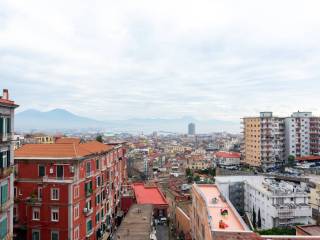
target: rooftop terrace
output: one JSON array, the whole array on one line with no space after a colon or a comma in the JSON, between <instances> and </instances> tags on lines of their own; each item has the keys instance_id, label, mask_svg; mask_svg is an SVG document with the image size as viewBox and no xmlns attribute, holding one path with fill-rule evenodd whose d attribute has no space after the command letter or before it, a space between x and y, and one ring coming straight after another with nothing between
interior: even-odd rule
<instances>
[{"instance_id":1,"label":"rooftop terrace","mask_svg":"<svg viewBox=\"0 0 320 240\"><path fill-rule=\"evenodd\" d=\"M206 203L208 211L209 219L212 230L217 230L234 231L239 232L248 230L245 224L230 202L223 197L220 191L216 185L197 185L196 187L201 196L203 197ZM228 225L225 229L221 229L219 225L221 220ZM227 211L227 214L222 214L223 211Z\"/></svg>"},{"instance_id":2,"label":"rooftop terrace","mask_svg":"<svg viewBox=\"0 0 320 240\"><path fill-rule=\"evenodd\" d=\"M129 211L123 220L117 232L116 231L116 235L115 239L128 239L133 240L150 239L150 234L152 234L152 225L151 227L153 209L152 205L142 204L144 205L138 204L132 205Z\"/></svg>"}]
</instances>

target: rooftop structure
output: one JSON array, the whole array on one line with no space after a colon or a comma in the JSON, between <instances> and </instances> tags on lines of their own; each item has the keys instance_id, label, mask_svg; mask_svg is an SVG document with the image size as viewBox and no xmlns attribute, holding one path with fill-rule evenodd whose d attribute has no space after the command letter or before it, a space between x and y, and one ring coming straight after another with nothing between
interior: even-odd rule
<instances>
[{"instance_id":1,"label":"rooftop structure","mask_svg":"<svg viewBox=\"0 0 320 240\"><path fill-rule=\"evenodd\" d=\"M158 187L153 185L146 185L142 183L136 183L134 184L133 185L133 189L136 201L139 204L152 204L154 207L154 215L157 216L166 216L167 214L168 203L165 197Z\"/></svg>"},{"instance_id":2,"label":"rooftop structure","mask_svg":"<svg viewBox=\"0 0 320 240\"><path fill-rule=\"evenodd\" d=\"M164 196L157 186L149 186L145 185L142 183L135 183L133 186L134 193L135 193L136 200L138 204L148 204L165 205L168 203L167 202Z\"/></svg>"},{"instance_id":3,"label":"rooftop structure","mask_svg":"<svg viewBox=\"0 0 320 240\"><path fill-rule=\"evenodd\" d=\"M152 215L153 211L153 206L150 204L136 204L132 205L129 211L123 220L115 235L115 239L121 240L125 239L126 240L130 239L131 240L143 240L143 239L147 240L151 239L152 231L153 233L152 224L153 219Z\"/></svg>"},{"instance_id":4,"label":"rooftop structure","mask_svg":"<svg viewBox=\"0 0 320 240\"><path fill-rule=\"evenodd\" d=\"M320 236L320 226L318 225L304 225L302 226L296 226L296 235L301 236Z\"/></svg>"},{"instance_id":5,"label":"rooftop structure","mask_svg":"<svg viewBox=\"0 0 320 240\"><path fill-rule=\"evenodd\" d=\"M213 185L196 185L195 187L203 197L206 203L207 208L209 215L209 222L211 226L212 230L220 229L220 221L224 221L228 226L226 229L229 231L241 231L248 230L241 218L233 207L228 201L227 199L223 197L220 191L217 186ZM221 214L221 212L227 210L227 217Z\"/></svg>"},{"instance_id":6,"label":"rooftop structure","mask_svg":"<svg viewBox=\"0 0 320 240\"><path fill-rule=\"evenodd\" d=\"M193 197L192 204L191 223L191 227L193 238L198 239L215 239L216 236L222 234L227 240L228 235L236 233L246 236L250 236L252 233L249 229L233 206L231 202L226 198L224 198L218 186L206 184L207 185L200 185L194 184L192 188L192 193Z\"/></svg>"}]
</instances>

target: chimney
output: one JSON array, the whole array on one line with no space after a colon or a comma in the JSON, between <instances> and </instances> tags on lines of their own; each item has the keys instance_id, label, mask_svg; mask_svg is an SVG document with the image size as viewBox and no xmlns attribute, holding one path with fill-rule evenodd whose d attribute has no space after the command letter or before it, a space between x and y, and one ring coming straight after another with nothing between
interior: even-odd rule
<instances>
[{"instance_id":1,"label":"chimney","mask_svg":"<svg viewBox=\"0 0 320 240\"><path fill-rule=\"evenodd\" d=\"M3 94L2 99L9 100L9 94L8 89L3 89Z\"/></svg>"}]
</instances>

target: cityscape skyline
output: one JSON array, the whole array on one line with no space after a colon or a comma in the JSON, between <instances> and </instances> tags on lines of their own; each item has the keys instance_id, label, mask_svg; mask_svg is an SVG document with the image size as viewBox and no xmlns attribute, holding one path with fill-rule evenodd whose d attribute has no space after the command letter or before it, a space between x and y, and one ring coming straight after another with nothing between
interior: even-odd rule
<instances>
[{"instance_id":1,"label":"cityscape skyline","mask_svg":"<svg viewBox=\"0 0 320 240\"><path fill-rule=\"evenodd\" d=\"M10 89L13 98L25 104L17 112L32 108L44 111L57 108L63 108L80 115L85 115L89 112L95 119L102 120L106 119L153 118L163 117L172 118L187 116L203 119L214 119L236 121L244 115L254 115L261 110L287 114L299 110L311 111L320 116L320 109L311 103L318 98L319 80L319 35L316 31L320 18L316 10L320 4L316 1L282 1L280 5L276 0L260 3L249 1L238 3L231 1L218 2L202 1L195 4L189 3L163 1L152 4L147 1L136 3L125 1L121 3L102 2L88 3L84 1L68 2L56 1L52 3L33 1L26 3L15 1L5 1L1 3L0 26L0 77L3 87Z\"/></svg>"}]
</instances>

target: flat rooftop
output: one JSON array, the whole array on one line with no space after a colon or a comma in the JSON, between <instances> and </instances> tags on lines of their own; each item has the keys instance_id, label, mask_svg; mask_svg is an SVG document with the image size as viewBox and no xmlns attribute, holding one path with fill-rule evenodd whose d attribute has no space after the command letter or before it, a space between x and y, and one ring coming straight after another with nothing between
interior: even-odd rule
<instances>
[{"instance_id":1,"label":"flat rooftop","mask_svg":"<svg viewBox=\"0 0 320 240\"><path fill-rule=\"evenodd\" d=\"M296 226L296 228L308 235L311 236L320 236L320 226L318 225L305 225L301 226Z\"/></svg>"},{"instance_id":2,"label":"flat rooftop","mask_svg":"<svg viewBox=\"0 0 320 240\"><path fill-rule=\"evenodd\" d=\"M223 198L220 191L216 185L197 185L197 188L204 199L206 203L208 209L209 219L210 223L214 230L229 231L247 231L245 224L241 221L241 217L237 214L233 207ZM229 226L223 229L219 228L219 224L220 220L221 220ZM228 216L222 216L221 211L223 210L228 210ZM212 200L215 199L215 201Z\"/></svg>"},{"instance_id":3,"label":"flat rooftop","mask_svg":"<svg viewBox=\"0 0 320 240\"><path fill-rule=\"evenodd\" d=\"M133 185L133 189L135 194L136 200L138 204L144 204L163 205L168 205L168 203L163 194L157 186L149 186L145 185L142 183L136 183L134 184Z\"/></svg>"},{"instance_id":4,"label":"flat rooftop","mask_svg":"<svg viewBox=\"0 0 320 240\"><path fill-rule=\"evenodd\" d=\"M120 239L141 240L146 239L150 239L150 235L152 232L151 221L152 223L153 206L150 204L136 204L132 205L117 231L115 239L119 240Z\"/></svg>"}]
</instances>

